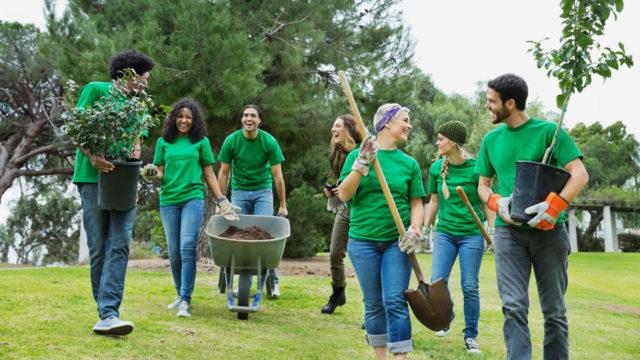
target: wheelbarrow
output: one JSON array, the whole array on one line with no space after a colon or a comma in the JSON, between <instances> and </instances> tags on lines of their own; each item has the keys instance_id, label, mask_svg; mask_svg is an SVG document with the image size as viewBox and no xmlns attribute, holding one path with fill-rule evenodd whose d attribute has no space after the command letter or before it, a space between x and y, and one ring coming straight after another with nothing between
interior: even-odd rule
<instances>
[{"instance_id":1,"label":"wheelbarrow","mask_svg":"<svg viewBox=\"0 0 640 360\"><path fill-rule=\"evenodd\" d=\"M290 225L288 219L282 217L249 215L240 215L237 221L227 220L221 215L213 215L207 225L205 231L210 240L210 247L215 264L219 266L225 275L223 278L225 283L221 284L223 293L226 286L227 306L228 310L237 313L238 319L244 320L248 319L248 314L259 310L263 290L269 269L276 269L281 261L287 239L290 235ZM220 237L220 235L231 226L235 226L241 229L254 226L262 228L272 235L274 239L248 240L240 240ZM253 275L258 276L257 290L253 298L253 303L249 305L251 296L250 291ZM237 305L235 302L233 288L234 277L237 272L239 279L237 298Z\"/></svg>"}]
</instances>

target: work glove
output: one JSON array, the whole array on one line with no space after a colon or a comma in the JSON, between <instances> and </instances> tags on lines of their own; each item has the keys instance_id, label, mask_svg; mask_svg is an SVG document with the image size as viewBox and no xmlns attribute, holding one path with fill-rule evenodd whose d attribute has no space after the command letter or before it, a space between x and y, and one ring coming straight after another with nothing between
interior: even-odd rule
<instances>
[{"instance_id":1,"label":"work glove","mask_svg":"<svg viewBox=\"0 0 640 360\"><path fill-rule=\"evenodd\" d=\"M539 203L531 206L525 209L525 213L534 216L527 224L540 230L552 230L560 213L568 207L569 203L559 195L553 192L550 192L545 200L545 201Z\"/></svg>"},{"instance_id":2,"label":"work glove","mask_svg":"<svg viewBox=\"0 0 640 360\"><path fill-rule=\"evenodd\" d=\"M420 230L421 234L420 241L422 246L422 250L427 250L431 249L431 226L422 226Z\"/></svg>"},{"instance_id":3,"label":"work glove","mask_svg":"<svg viewBox=\"0 0 640 360\"><path fill-rule=\"evenodd\" d=\"M496 212L507 224L519 226L523 223L516 221L511 218L510 213L510 209L511 195L507 197L502 197L498 194L492 193L489 197L487 204L488 208Z\"/></svg>"},{"instance_id":4,"label":"work glove","mask_svg":"<svg viewBox=\"0 0 640 360\"><path fill-rule=\"evenodd\" d=\"M232 204L225 196L220 196L217 200L218 207L220 208L220 212L226 220L236 221L239 220L239 216L235 213L241 211L241 208Z\"/></svg>"},{"instance_id":5,"label":"work glove","mask_svg":"<svg viewBox=\"0 0 640 360\"><path fill-rule=\"evenodd\" d=\"M146 180L150 181L155 179L158 173L157 168L154 164L150 163L146 165L141 169L141 173L145 180Z\"/></svg>"},{"instance_id":6,"label":"work glove","mask_svg":"<svg viewBox=\"0 0 640 360\"><path fill-rule=\"evenodd\" d=\"M496 227L487 225L486 229L487 233L488 234L492 241L492 242L490 245L486 243L485 244L485 251L491 252L493 251L493 247L495 231L495 228Z\"/></svg>"},{"instance_id":7,"label":"work glove","mask_svg":"<svg viewBox=\"0 0 640 360\"><path fill-rule=\"evenodd\" d=\"M368 176L370 165L375 159L378 151L378 147L375 141L375 136L367 136L360 146L359 153L357 159L353 162L352 170L360 173L364 176Z\"/></svg>"},{"instance_id":8,"label":"work glove","mask_svg":"<svg viewBox=\"0 0 640 360\"><path fill-rule=\"evenodd\" d=\"M420 240L421 234L419 229L412 225L407 229L407 230L402 238L400 239L399 244L400 250L408 254L411 254L417 251L422 251Z\"/></svg>"},{"instance_id":9,"label":"work glove","mask_svg":"<svg viewBox=\"0 0 640 360\"><path fill-rule=\"evenodd\" d=\"M344 208L344 203L336 196L331 196L331 197L327 199L327 210L331 212L336 213L340 211Z\"/></svg>"}]
</instances>

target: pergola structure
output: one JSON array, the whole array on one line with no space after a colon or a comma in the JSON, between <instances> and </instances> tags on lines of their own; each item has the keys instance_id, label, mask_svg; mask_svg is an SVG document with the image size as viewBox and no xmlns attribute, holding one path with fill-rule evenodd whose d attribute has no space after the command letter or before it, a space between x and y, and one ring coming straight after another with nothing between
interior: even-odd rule
<instances>
[{"instance_id":1,"label":"pergola structure","mask_svg":"<svg viewBox=\"0 0 640 360\"><path fill-rule=\"evenodd\" d=\"M598 210L602 209L603 213L603 218L602 225L604 232L604 242L605 252L620 252L615 218L615 214L621 212L633 212L640 213L640 203L632 203L615 201L608 199L585 199L581 198L574 201L567 212L568 226L571 248L571 252L578 252L577 229L577 219L575 215L576 211L583 210Z\"/></svg>"}]
</instances>

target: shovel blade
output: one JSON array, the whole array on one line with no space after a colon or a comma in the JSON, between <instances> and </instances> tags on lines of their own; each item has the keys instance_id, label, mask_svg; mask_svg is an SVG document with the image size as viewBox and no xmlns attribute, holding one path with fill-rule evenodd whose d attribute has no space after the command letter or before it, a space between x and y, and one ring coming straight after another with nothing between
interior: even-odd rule
<instances>
[{"instance_id":1,"label":"shovel blade","mask_svg":"<svg viewBox=\"0 0 640 360\"><path fill-rule=\"evenodd\" d=\"M453 304L450 293L446 284L443 279L438 279L430 285L420 281L417 289L408 289L404 291L405 296L416 318L426 327L434 331L439 331L448 328L454 316L453 311Z\"/></svg>"}]
</instances>

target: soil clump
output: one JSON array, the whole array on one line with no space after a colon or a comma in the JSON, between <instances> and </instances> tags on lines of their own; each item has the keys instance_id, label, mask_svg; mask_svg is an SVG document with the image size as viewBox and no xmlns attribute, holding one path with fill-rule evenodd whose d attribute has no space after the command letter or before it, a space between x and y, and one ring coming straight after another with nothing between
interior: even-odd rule
<instances>
[{"instance_id":1,"label":"soil clump","mask_svg":"<svg viewBox=\"0 0 640 360\"><path fill-rule=\"evenodd\" d=\"M241 240L268 240L274 238L270 233L260 227L254 226L249 227L242 229L235 226L231 226L218 236L225 238Z\"/></svg>"}]
</instances>

